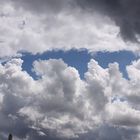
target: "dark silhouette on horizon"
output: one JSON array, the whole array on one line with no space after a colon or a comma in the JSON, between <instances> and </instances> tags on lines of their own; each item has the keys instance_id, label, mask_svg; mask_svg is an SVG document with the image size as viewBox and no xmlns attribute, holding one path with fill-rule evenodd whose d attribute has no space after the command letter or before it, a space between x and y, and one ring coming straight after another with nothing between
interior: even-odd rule
<instances>
[{"instance_id":1,"label":"dark silhouette on horizon","mask_svg":"<svg viewBox=\"0 0 140 140\"><path fill-rule=\"evenodd\" d=\"M9 134L8 139L8 140L12 140L12 134Z\"/></svg>"}]
</instances>

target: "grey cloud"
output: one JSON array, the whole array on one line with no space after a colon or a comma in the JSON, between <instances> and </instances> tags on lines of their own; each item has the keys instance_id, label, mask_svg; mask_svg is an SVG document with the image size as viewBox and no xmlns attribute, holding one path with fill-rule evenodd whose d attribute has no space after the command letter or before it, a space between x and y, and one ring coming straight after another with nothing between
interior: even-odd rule
<instances>
[{"instance_id":1,"label":"grey cloud","mask_svg":"<svg viewBox=\"0 0 140 140\"><path fill-rule=\"evenodd\" d=\"M94 14L90 14L82 10L72 0L60 1L53 0L53 1L42 0L40 1L34 0L36 1L28 0L30 1L24 0L13 0L13 5L7 0L5 0L5 4L1 4L0 15L1 15L0 20L0 26L1 24L0 33L0 54L1 58L12 57L21 54L21 52L28 52L34 54L41 53L52 50L63 50L78 49L86 48L89 52L102 51L109 51L130 50L134 51L139 50L138 44L130 43L125 43L119 35L118 37L119 29L110 19L95 12L91 12Z\"/></svg>"},{"instance_id":2,"label":"grey cloud","mask_svg":"<svg viewBox=\"0 0 140 140\"><path fill-rule=\"evenodd\" d=\"M17 96L12 95L10 94L6 94L3 98L2 110L1 111L5 114L10 115L8 114L15 115L17 113L20 108L24 106L24 100L21 99Z\"/></svg>"},{"instance_id":3,"label":"grey cloud","mask_svg":"<svg viewBox=\"0 0 140 140\"><path fill-rule=\"evenodd\" d=\"M47 11L47 15L49 12L50 14L53 13L57 13L65 10L66 12L71 6L71 9L73 4L72 3L73 0L58 0L60 1L56 0L12 0L13 4L15 4L16 7L24 7L26 9L30 11L32 11L38 14L44 12L44 15Z\"/></svg>"},{"instance_id":4,"label":"grey cloud","mask_svg":"<svg viewBox=\"0 0 140 140\"><path fill-rule=\"evenodd\" d=\"M140 34L140 22L139 18L140 8L140 1L138 0L102 0L77 0L78 5L84 9L86 11L91 12L93 9L93 11L101 13L101 14L109 16L120 28L120 32L122 36L125 40L136 41L137 41L137 37L136 36Z\"/></svg>"},{"instance_id":5,"label":"grey cloud","mask_svg":"<svg viewBox=\"0 0 140 140\"><path fill-rule=\"evenodd\" d=\"M127 140L125 139L130 140L139 138L137 136L139 132L138 133L137 129L130 129L115 127L108 124L103 124L103 125L97 128L93 131L89 131L89 132L83 135L79 136L80 137L76 140L94 140L92 139L97 140Z\"/></svg>"}]
</instances>

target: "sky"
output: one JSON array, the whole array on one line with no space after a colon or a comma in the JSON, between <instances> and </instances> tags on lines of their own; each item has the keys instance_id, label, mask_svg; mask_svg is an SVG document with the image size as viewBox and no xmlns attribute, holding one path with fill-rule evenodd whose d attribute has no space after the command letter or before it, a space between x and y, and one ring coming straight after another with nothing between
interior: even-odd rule
<instances>
[{"instance_id":1,"label":"sky","mask_svg":"<svg viewBox=\"0 0 140 140\"><path fill-rule=\"evenodd\" d=\"M122 73L123 77L127 79L129 78L126 70L126 66L131 64L131 62L138 59L140 57L130 51L126 51L108 52L101 52L99 51L94 54L90 54L87 50L80 50L80 51L71 49L73 50L70 50L65 52L61 50L53 51L49 51L45 52L42 54L33 55L29 53L23 53L21 58L24 61L22 67L24 68L22 69L28 72L35 80L37 77L37 76L32 69L32 65L35 60L40 60L57 59L61 59L70 66L71 66L77 69L79 73L81 79L85 79L84 78L85 71L86 73L88 69L87 67L87 63L91 60L89 59L93 59L97 61L101 67L106 68L108 68L109 63L112 63L117 62L119 65L120 72Z\"/></svg>"},{"instance_id":2,"label":"sky","mask_svg":"<svg viewBox=\"0 0 140 140\"><path fill-rule=\"evenodd\" d=\"M6 140L9 133L13 134L14 140L94 140L140 140L140 84L140 22L139 18L140 8L140 0L45 0L0 0L0 139Z\"/></svg>"}]
</instances>

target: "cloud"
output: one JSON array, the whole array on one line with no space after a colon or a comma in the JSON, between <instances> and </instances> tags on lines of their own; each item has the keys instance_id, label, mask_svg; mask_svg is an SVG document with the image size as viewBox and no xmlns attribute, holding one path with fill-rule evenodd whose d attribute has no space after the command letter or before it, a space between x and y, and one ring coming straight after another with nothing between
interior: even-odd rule
<instances>
[{"instance_id":1,"label":"cloud","mask_svg":"<svg viewBox=\"0 0 140 140\"><path fill-rule=\"evenodd\" d=\"M104 51L110 51L129 50L135 52L139 52L139 47L138 43L139 35L139 25L138 14L139 10L138 6L139 2L135 0L133 2L127 1L95 0L91 1L77 0L78 1L68 0L43 0L39 1L25 0L0 1L0 56L1 60L0 67L0 127L2 138L5 139L9 132L14 133L14 140L25 139L29 140L46 139L56 140L71 139L87 139L104 140L115 139L126 140L139 139L140 109L139 103L140 99L139 92L139 87L140 60L135 61L126 67L129 79L125 79L120 72L118 63L109 64L108 68L104 69L93 59L88 63L88 70L85 74L84 79L81 79L78 72L75 68L69 66L61 59L38 60L33 63L33 71L36 75L38 79L33 79L27 72L22 69L23 60L19 58L12 58L22 55L22 52L28 52L33 54L42 53L46 51L53 50L87 49L89 52ZM122 39L129 40L133 42L126 42ZM118 35L121 32L123 39Z\"/></svg>"},{"instance_id":2,"label":"cloud","mask_svg":"<svg viewBox=\"0 0 140 140\"><path fill-rule=\"evenodd\" d=\"M58 1L44 1L46 0L38 1L22 1L24 0L16 1L15 0L11 2L8 1L3 4L0 4L1 9L0 12L0 23L1 27L0 32L1 33L0 38L0 54L1 58L6 57L18 56L22 52L28 52L33 54L42 53L52 50L62 50L67 51L65 50L75 49L79 50L82 49L86 49L90 52L103 51L110 51L108 52L123 50L130 50L134 52L139 52L139 48L137 43L124 42L119 35L118 37L119 29L109 18L96 13L96 12L91 15L87 12L83 11L80 7L76 6L71 0L63 1L63 0L57 5Z\"/></svg>"},{"instance_id":3,"label":"cloud","mask_svg":"<svg viewBox=\"0 0 140 140\"><path fill-rule=\"evenodd\" d=\"M61 137L76 137L77 134L83 131L85 131L84 128L88 127L86 123L82 123L84 118L84 106L81 95L79 95L82 85L82 81L80 81L78 72L73 68L69 67L61 60L51 60L44 62L34 62L35 71L42 77L36 81L31 78L25 71L22 71L21 65L23 60L18 59L14 59L7 63L3 67L1 64L1 72L0 76L1 82L1 115L4 115L5 121L1 119L1 123L5 122L6 123L10 122L8 126L6 124L0 125L4 127L3 128L7 127L11 124L11 128L7 129L11 131L16 129L17 125L22 125L21 128L23 127L23 130L21 130L19 134L16 133L17 137L23 136L30 135L30 131L36 131L37 134L43 134L47 135L48 131L56 136ZM18 120L22 119L21 120L21 124L19 124ZM26 130L29 130L29 132L25 134ZM83 109L79 110L79 107L82 107ZM23 125L27 125L26 129ZM49 70L45 71L46 67ZM11 122L15 123L12 126Z\"/></svg>"},{"instance_id":4,"label":"cloud","mask_svg":"<svg viewBox=\"0 0 140 140\"><path fill-rule=\"evenodd\" d=\"M114 22L115 20L116 25L120 27L120 32L122 36L125 40L135 41L139 40L140 28L139 14L140 10L139 5L140 4L139 0L132 0L134 1L128 0L115 0L117 1L111 0L77 0L77 5L81 5L79 6L86 11L96 11L104 15L106 15L110 17Z\"/></svg>"},{"instance_id":5,"label":"cloud","mask_svg":"<svg viewBox=\"0 0 140 140\"><path fill-rule=\"evenodd\" d=\"M35 1L31 0L13 0L12 2L15 6L19 7L23 7L27 10L32 11L38 14L42 13L43 12L49 12L49 14L53 13L57 14L56 13L66 10L66 11L70 9L68 8L72 8L73 2L75 1L71 0L59 0L59 2L56 0L40 0L42 1L34 0Z\"/></svg>"},{"instance_id":6,"label":"cloud","mask_svg":"<svg viewBox=\"0 0 140 140\"><path fill-rule=\"evenodd\" d=\"M85 73L86 83L87 83L86 88L87 91L85 92L88 93L88 97L93 108L95 108L96 112L96 113L100 113L100 111L103 111L105 106L108 101L107 96L105 94L106 87L109 85L107 84L109 79L109 76L107 70L104 69L100 67L96 61L95 60L91 60L88 65L88 71L89 72Z\"/></svg>"},{"instance_id":7,"label":"cloud","mask_svg":"<svg viewBox=\"0 0 140 140\"><path fill-rule=\"evenodd\" d=\"M39 60L33 63L33 69L39 79L35 80L26 72L22 70L22 66L23 60L19 59L12 59L4 64L0 64L0 127L2 136L5 137L9 132L13 133L16 139L24 138L29 140L34 139L76 139L103 139L101 140L119 138L122 140L128 139L132 140L133 138L138 139L139 137L140 109L137 102L133 99L139 99L139 86L135 88L139 83L138 77L130 77L130 80L124 79L118 68L118 63L111 64L105 69L99 66L99 65L93 58L88 65L88 70L85 74L85 79L80 79L78 71L74 68L69 66L60 59ZM133 75L133 69L139 71L139 60L134 62L127 67L128 73L129 74ZM110 133L110 129L115 136Z\"/></svg>"},{"instance_id":8,"label":"cloud","mask_svg":"<svg viewBox=\"0 0 140 140\"><path fill-rule=\"evenodd\" d=\"M108 103L109 106L107 107L109 114L108 120L115 125L120 126L125 126L130 127L128 126L132 127L130 126L134 127L132 126L136 127L139 126L140 120L139 118L140 112L139 110L135 110L131 108L127 102L122 102L117 100L113 102L113 104L112 102L110 106Z\"/></svg>"}]
</instances>

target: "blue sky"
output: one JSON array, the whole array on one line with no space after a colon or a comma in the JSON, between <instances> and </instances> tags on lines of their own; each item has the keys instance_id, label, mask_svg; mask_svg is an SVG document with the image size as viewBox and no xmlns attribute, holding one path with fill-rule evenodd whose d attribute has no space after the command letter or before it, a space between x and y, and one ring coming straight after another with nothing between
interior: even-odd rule
<instances>
[{"instance_id":1,"label":"blue sky","mask_svg":"<svg viewBox=\"0 0 140 140\"><path fill-rule=\"evenodd\" d=\"M111 63L115 62L119 63L119 67L124 77L128 79L128 76L126 70L126 65L132 64L131 63L131 62L138 59L138 56L129 51L110 52L98 52L95 54L89 54L87 50L78 51L76 50L70 50L70 51L63 52L65 51L49 51L42 54L33 55L29 53L27 53L23 54L22 58L24 61L23 66L23 70L26 70L32 77L36 79L36 75L32 72L32 65L35 60L39 60L58 59L60 58L64 60L64 62L68 64L68 65L76 68L79 72L80 76L83 80L84 76L84 74L87 70L87 65L91 58L95 59L98 62L101 67L106 68L107 68L109 63Z\"/></svg>"}]
</instances>

